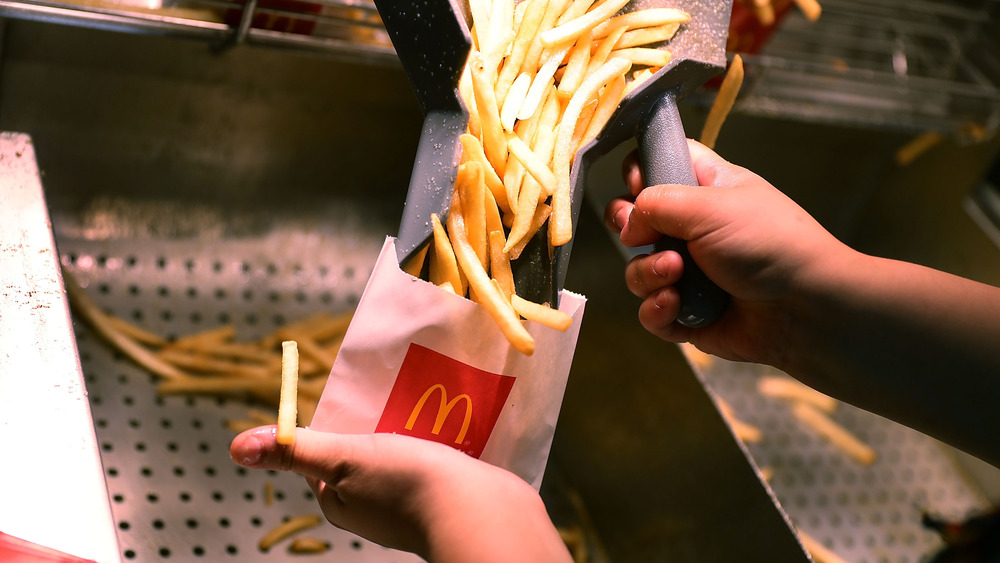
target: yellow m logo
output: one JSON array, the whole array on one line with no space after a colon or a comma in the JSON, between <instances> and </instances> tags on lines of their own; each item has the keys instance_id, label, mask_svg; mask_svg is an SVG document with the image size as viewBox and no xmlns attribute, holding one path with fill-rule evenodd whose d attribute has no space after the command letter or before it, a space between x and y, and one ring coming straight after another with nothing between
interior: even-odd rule
<instances>
[{"instance_id":1,"label":"yellow m logo","mask_svg":"<svg viewBox=\"0 0 1000 563\"><path fill-rule=\"evenodd\" d=\"M461 444L466 436L472 417L472 400L467 394L458 395L449 402L447 398L446 388L440 384L435 384L426 390L414 407L404 426L406 430L412 430L415 423L426 402L435 391L440 391L440 402L435 421L430 433L439 435L445 421L458 402L464 399L465 403L465 417L460 431L455 441L456 444Z\"/></svg>"}]
</instances>

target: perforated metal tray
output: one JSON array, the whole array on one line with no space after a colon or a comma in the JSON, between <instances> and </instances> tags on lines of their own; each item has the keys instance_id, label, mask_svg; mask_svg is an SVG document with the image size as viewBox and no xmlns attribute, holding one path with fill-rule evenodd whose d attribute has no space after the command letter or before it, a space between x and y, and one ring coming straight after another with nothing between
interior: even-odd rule
<instances>
[{"instance_id":1,"label":"perforated metal tray","mask_svg":"<svg viewBox=\"0 0 1000 563\"><path fill-rule=\"evenodd\" d=\"M321 513L304 479L292 474L247 470L232 463L227 450L234 433L225 426L226 420L246 418L247 400L156 395L154 377L113 351L82 322L74 323L123 560L141 561L271 561L305 557L286 553L287 542L263 554L256 546L261 536L290 516ZM176 337L231 323L238 327L237 339L249 340L265 335L288 322L323 309L334 313L351 309L357 303L378 252L378 240L362 239L349 231L336 233L279 229L274 236L235 238L208 243L204 240L149 240L142 237L96 241L83 238L94 231L70 229L75 236L63 236L58 242L63 264L103 309L164 337ZM418 560L411 555L391 551L325 524L307 533L333 545L327 556L339 561L401 562ZM266 483L273 485L274 503L268 507L264 499Z\"/></svg>"},{"instance_id":2,"label":"perforated metal tray","mask_svg":"<svg viewBox=\"0 0 1000 563\"><path fill-rule=\"evenodd\" d=\"M921 511L953 519L961 519L990 506L986 498L962 472L947 448L936 440L894 422L846 404L840 404L831 417L877 451L877 460L869 466L860 465L793 417L788 402L762 396L756 389L756 380L763 375L783 375L771 367L714 360L703 373L712 389L731 405L738 418L761 428L763 440L747 446L758 465L773 470L772 489L796 526L851 563L916 563L927 559L943 545L937 534L921 526Z\"/></svg>"}]
</instances>

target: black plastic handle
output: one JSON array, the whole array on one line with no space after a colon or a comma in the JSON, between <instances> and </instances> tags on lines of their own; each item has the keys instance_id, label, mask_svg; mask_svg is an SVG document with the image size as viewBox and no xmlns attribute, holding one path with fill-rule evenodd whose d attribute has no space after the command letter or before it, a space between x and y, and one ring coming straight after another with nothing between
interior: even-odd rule
<instances>
[{"instance_id":1,"label":"black plastic handle","mask_svg":"<svg viewBox=\"0 0 1000 563\"><path fill-rule=\"evenodd\" d=\"M637 138L643 178L647 185L676 184L694 186L699 185L693 168L684 130L677 107L677 99L673 92L667 91L660 100L651 107L640 123ZM689 254L686 241L664 236L655 244L656 251L673 250L680 254L684 263L683 274L676 286L680 295L681 305L677 320L680 324L690 327L706 326L716 321L724 312L729 300L729 295L707 277Z\"/></svg>"}]
</instances>

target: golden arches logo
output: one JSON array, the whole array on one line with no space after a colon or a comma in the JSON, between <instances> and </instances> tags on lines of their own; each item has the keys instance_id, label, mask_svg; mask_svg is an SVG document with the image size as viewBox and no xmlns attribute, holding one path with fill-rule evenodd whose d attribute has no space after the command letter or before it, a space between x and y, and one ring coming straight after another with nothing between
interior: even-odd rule
<instances>
[{"instance_id":1,"label":"golden arches logo","mask_svg":"<svg viewBox=\"0 0 1000 563\"><path fill-rule=\"evenodd\" d=\"M472 401L468 394L461 394L448 401L446 388L439 383L428 388L421 397L414 407L404 426L406 430L412 431L414 425L426 402L435 391L440 391L440 402L434 424L430 432L435 435L439 434L447 418L459 401L465 399L465 417L460 431L455 441L456 444L462 444L471 422L472 414Z\"/></svg>"}]
</instances>

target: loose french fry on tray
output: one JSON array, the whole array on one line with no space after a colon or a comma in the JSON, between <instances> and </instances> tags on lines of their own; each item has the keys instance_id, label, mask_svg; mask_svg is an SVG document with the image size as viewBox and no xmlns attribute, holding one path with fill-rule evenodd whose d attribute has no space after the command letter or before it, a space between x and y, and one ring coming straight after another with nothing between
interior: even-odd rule
<instances>
[{"instance_id":1,"label":"loose french fry on tray","mask_svg":"<svg viewBox=\"0 0 1000 563\"><path fill-rule=\"evenodd\" d=\"M260 539L258 547L261 551L266 552L282 541L302 531L319 526L324 521L319 515L301 515L289 519L271 530Z\"/></svg>"},{"instance_id":2,"label":"loose french fry on tray","mask_svg":"<svg viewBox=\"0 0 1000 563\"><path fill-rule=\"evenodd\" d=\"M796 418L830 441L833 445L862 465L870 465L876 460L876 454L873 449L840 425L823 413L807 403L796 403L793 407L793 413Z\"/></svg>"},{"instance_id":3,"label":"loose french fry on tray","mask_svg":"<svg viewBox=\"0 0 1000 563\"><path fill-rule=\"evenodd\" d=\"M757 389L760 394L769 397L810 404L814 407L826 413L833 413L839 404L837 400L791 378L784 376L763 376L757 380Z\"/></svg>"},{"instance_id":4,"label":"loose french fry on tray","mask_svg":"<svg viewBox=\"0 0 1000 563\"><path fill-rule=\"evenodd\" d=\"M677 9L647 9L616 16L628 0L526 0L516 4L510 0L471 0L473 47L459 82L459 93L470 114L468 129L460 135L461 155L448 217L431 216L432 235L427 254L427 281L484 306L515 349L530 355L535 343L522 324L522 317L564 331L572 320L549 304L530 303L515 294L512 265L537 233L543 233L552 249L568 243L572 236L572 174L577 151L598 136L632 87L669 62L671 54L663 47L691 17Z\"/></svg>"}]
</instances>

